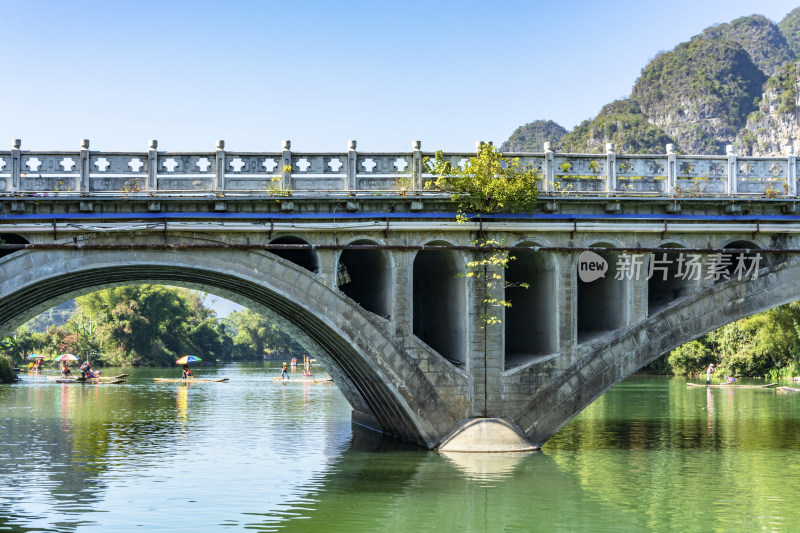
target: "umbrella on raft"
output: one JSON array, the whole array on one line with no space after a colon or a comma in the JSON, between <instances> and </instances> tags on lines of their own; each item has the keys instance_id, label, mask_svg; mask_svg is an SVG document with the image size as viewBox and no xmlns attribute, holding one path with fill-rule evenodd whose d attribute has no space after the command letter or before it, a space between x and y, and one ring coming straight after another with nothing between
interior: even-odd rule
<instances>
[{"instance_id":1,"label":"umbrella on raft","mask_svg":"<svg viewBox=\"0 0 800 533\"><path fill-rule=\"evenodd\" d=\"M181 365L186 364L198 362L202 361L202 359L198 357L189 355L181 357L177 360L175 364Z\"/></svg>"},{"instance_id":2,"label":"umbrella on raft","mask_svg":"<svg viewBox=\"0 0 800 533\"><path fill-rule=\"evenodd\" d=\"M32 354L27 356L27 359L44 359L44 356L37 354Z\"/></svg>"},{"instance_id":3,"label":"umbrella on raft","mask_svg":"<svg viewBox=\"0 0 800 533\"><path fill-rule=\"evenodd\" d=\"M72 354L64 354L62 355L55 360L57 361L62 362L76 362L81 360L76 356Z\"/></svg>"}]
</instances>

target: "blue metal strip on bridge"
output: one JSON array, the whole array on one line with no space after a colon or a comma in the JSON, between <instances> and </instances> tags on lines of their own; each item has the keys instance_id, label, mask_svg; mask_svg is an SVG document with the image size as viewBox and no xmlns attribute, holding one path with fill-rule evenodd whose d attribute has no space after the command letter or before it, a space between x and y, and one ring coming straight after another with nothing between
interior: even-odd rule
<instances>
[{"instance_id":1,"label":"blue metal strip on bridge","mask_svg":"<svg viewBox=\"0 0 800 533\"><path fill-rule=\"evenodd\" d=\"M146 213L61 213L39 214L0 214L0 221L31 220L125 219L228 219L232 220L255 219L263 220L326 219L456 219L457 213L273 213L229 213L183 212L165 213L150 212ZM787 222L800 221L800 215L695 215L673 214L493 214L484 216L485 220L600 220L685 221L781 221ZM472 221L477 221L479 217L472 215L467 216Z\"/></svg>"}]
</instances>

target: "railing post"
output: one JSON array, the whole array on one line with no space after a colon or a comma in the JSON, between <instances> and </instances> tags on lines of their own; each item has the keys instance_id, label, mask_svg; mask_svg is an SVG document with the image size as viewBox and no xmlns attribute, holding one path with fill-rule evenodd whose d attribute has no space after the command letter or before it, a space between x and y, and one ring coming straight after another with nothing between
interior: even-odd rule
<instances>
[{"instance_id":1,"label":"railing post","mask_svg":"<svg viewBox=\"0 0 800 533\"><path fill-rule=\"evenodd\" d=\"M282 140L282 147L281 169L282 181L282 190L287 191L292 188L291 185L292 165L291 144L291 140Z\"/></svg>"},{"instance_id":2,"label":"railing post","mask_svg":"<svg viewBox=\"0 0 800 533\"><path fill-rule=\"evenodd\" d=\"M225 144L224 140L216 140L215 167L215 178L214 190L219 191L225 191Z\"/></svg>"},{"instance_id":3,"label":"railing post","mask_svg":"<svg viewBox=\"0 0 800 533\"><path fill-rule=\"evenodd\" d=\"M737 165L737 159L732 145L726 145L726 152L728 160L727 168L728 180L728 195L734 195L738 193L737 172L736 163Z\"/></svg>"},{"instance_id":4,"label":"railing post","mask_svg":"<svg viewBox=\"0 0 800 533\"><path fill-rule=\"evenodd\" d=\"M793 145L788 145L786 148L788 156L787 161L788 165L787 170L787 196L797 196L796 179L796 157L794 153Z\"/></svg>"},{"instance_id":5,"label":"railing post","mask_svg":"<svg viewBox=\"0 0 800 533\"><path fill-rule=\"evenodd\" d=\"M674 151L674 144L670 143L666 145L667 165L667 188L666 193L672 195L676 194L677 180L677 168L676 155Z\"/></svg>"},{"instance_id":6,"label":"railing post","mask_svg":"<svg viewBox=\"0 0 800 533\"><path fill-rule=\"evenodd\" d=\"M543 185L544 191L549 193L553 191L555 187L554 180L554 175L553 162L554 152L552 151L550 142L544 142L543 145L544 152L543 169L544 180Z\"/></svg>"},{"instance_id":7,"label":"railing post","mask_svg":"<svg viewBox=\"0 0 800 533\"><path fill-rule=\"evenodd\" d=\"M415 139L412 143L412 192L422 190L423 186L422 181L422 165L421 142Z\"/></svg>"},{"instance_id":8,"label":"railing post","mask_svg":"<svg viewBox=\"0 0 800 533\"><path fill-rule=\"evenodd\" d=\"M348 143L347 172L347 182L345 185L346 191L351 191L356 189L357 183L356 177L357 175L357 154L356 150L357 144L357 140L350 140Z\"/></svg>"},{"instance_id":9,"label":"railing post","mask_svg":"<svg viewBox=\"0 0 800 533\"><path fill-rule=\"evenodd\" d=\"M607 167L606 166L607 173L606 192L614 192L617 190L616 173L616 155L614 151L614 143L606 143Z\"/></svg>"},{"instance_id":10,"label":"railing post","mask_svg":"<svg viewBox=\"0 0 800 533\"><path fill-rule=\"evenodd\" d=\"M81 142L81 147L79 161L79 179L77 185L78 192L89 192L90 190L89 182L90 168L90 154L89 149L90 143L89 139L83 139Z\"/></svg>"},{"instance_id":11,"label":"railing post","mask_svg":"<svg viewBox=\"0 0 800 533\"><path fill-rule=\"evenodd\" d=\"M158 155L157 153L158 141L154 139L149 141L148 162L148 170L147 189L153 191L157 190L158 186L157 182L158 170Z\"/></svg>"},{"instance_id":12,"label":"railing post","mask_svg":"<svg viewBox=\"0 0 800 533\"><path fill-rule=\"evenodd\" d=\"M14 193L19 191L21 187L21 139L14 139L12 144L11 155L10 182L7 187L7 190Z\"/></svg>"}]
</instances>

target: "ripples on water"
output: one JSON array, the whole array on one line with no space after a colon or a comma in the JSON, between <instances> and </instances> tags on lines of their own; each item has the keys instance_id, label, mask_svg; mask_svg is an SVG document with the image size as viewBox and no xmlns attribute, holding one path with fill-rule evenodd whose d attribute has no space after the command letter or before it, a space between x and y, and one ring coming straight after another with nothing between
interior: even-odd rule
<instances>
[{"instance_id":1,"label":"ripples on water","mask_svg":"<svg viewBox=\"0 0 800 533\"><path fill-rule=\"evenodd\" d=\"M0 386L0 531L626 531L709 531L792 530L800 521L800 514L795 510L800 396L755 389L725 390L686 387L683 379L633 378L617 386L573 420L537 454L438 454L351 429L349 407L333 385L273 382L279 370L260 364L201 369L199 373L232 378L227 383L153 383L151 378L171 370L135 369L127 384L116 386L60 385L46 379L25 377L24 383Z\"/></svg>"}]
</instances>

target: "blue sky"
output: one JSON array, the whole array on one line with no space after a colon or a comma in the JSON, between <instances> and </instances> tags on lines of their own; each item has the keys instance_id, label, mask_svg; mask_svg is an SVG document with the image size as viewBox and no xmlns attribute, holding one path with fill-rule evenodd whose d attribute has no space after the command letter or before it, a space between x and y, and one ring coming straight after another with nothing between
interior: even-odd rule
<instances>
[{"instance_id":1,"label":"blue sky","mask_svg":"<svg viewBox=\"0 0 800 533\"><path fill-rule=\"evenodd\" d=\"M92 150L147 150L148 139L158 139L160 150L211 151L221 138L229 151L279 151L283 139L291 139L295 151L345 151L349 139L357 139L360 151L410 151L412 140L421 139L423 150L471 151L477 139L501 143L520 125L538 119L551 119L568 128L597 114L603 104L628 95L641 70L659 51L671 49L709 26L759 12L777 23L800 2L739 0L505 1L486 2L441 0L319 2L295 1L80 1L0 0L3 77L0 87L0 144L20 137L28 150L78 150L82 138L90 138ZM235 306L214 296L217 311L224 316Z\"/></svg>"},{"instance_id":2,"label":"blue sky","mask_svg":"<svg viewBox=\"0 0 800 533\"><path fill-rule=\"evenodd\" d=\"M424 150L472 150L476 140L503 142L519 125L539 118L552 119L568 128L595 115L605 103L628 95L643 66L661 50L670 49L711 25L758 12L777 22L799 3L781 0L576 1L481 2L441 0L390 2L236 1L83 1L57 2L0 0L4 21L0 37L5 76L0 88L3 103L0 143L22 138L24 150L78 149L81 138L89 138L96 150L145 150L151 137L165 150L213 151L215 139L225 139L229 150L279 151L282 139L291 139L295 151L345 150L349 139L356 139L362 151L410 150L412 140L420 139Z\"/></svg>"}]
</instances>

